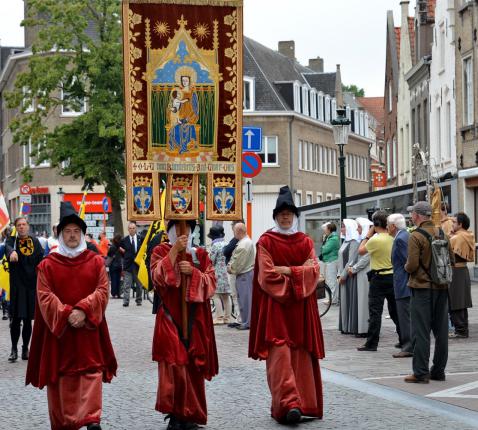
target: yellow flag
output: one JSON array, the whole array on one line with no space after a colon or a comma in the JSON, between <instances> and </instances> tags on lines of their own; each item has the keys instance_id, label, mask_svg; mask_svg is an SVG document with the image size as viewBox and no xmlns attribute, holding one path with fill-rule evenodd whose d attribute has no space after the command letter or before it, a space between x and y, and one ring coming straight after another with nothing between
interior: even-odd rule
<instances>
[{"instance_id":1,"label":"yellow flag","mask_svg":"<svg viewBox=\"0 0 478 430\"><path fill-rule=\"evenodd\" d=\"M78 215L83 221L85 217L86 207L86 197L88 193L88 191L85 191L83 194L82 200L80 206Z\"/></svg>"},{"instance_id":2,"label":"yellow flag","mask_svg":"<svg viewBox=\"0 0 478 430\"><path fill-rule=\"evenodd\" d=\"M19 215L18 215L20 218L23 214L23 202L21 202L20 204ZM11 235L12 237L16 236L17 232L16 231L15 225L12 229Z\"/></svg>"},{"instance_id":3,"label":"yellow flag","mask_svg":"<svg viewBox=\"0 0 478 430\"><path fill-rule=\"evenodd\" d=\"M165 232L166 230L164 221L164 217L159 221L154 221L150 226L135 259L135 262L138 266L138 280L142 285L144 289L149 290L149 281L148 270L146 265L147 249L150 242L154 237L158 233L161 231ZM161 213L164 214L165 200L166 193L163 191L161 195Z\"/></svg>"},{"instance_id":4,"label":"yellow flag","mask_svg":"<svg viewBox=\"0 0 478 430\"><path fill-rule=\"evenodd\" d=\"M9 275L8 262L6 256L4 256L0 261L0 290L2 290L3 289L6 293L6 300L9 301L10 299L10 288Z\"/></svg>"}]
</instances>

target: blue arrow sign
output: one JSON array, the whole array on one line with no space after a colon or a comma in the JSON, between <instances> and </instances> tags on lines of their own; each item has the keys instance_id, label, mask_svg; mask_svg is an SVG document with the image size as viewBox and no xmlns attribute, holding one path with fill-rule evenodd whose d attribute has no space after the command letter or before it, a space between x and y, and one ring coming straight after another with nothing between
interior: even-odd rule
<instances>
[{"instance_id":1,"label":"blue arrow sign","mask_svg":"<svg viewBox=\"0 0 478 430\"><path fill-rule=\"evenodd\" d=\"M108 212L109 208L109 204L108 199L107 197L104 197L102 201L103 210L104 212Z\"/></svg>"},{"instance_id":2,"label":"blue arrow sign","mask_svg":"<svg viewBox=\"0 0 478 430\"><path fill-rule=\"evenodd\" d=\"M262 152L262 128L256 127L244 126L242 136L242 147L243 151L254 152Z\"/></svg>"}]
</instances>

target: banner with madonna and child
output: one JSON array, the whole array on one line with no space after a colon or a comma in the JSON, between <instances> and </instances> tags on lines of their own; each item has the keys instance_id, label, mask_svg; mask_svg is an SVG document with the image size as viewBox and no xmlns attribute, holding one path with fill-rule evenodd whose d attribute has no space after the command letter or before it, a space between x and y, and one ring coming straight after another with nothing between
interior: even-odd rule
<instances>
[{"instance_id":1,"label":"banner with madonna and child","mask_svg":"<svg viewBox=\"0 0 478 430\"><path fill-rule=\"evenodd\" d=\"M241 134L242 126L242 50L243 42L242 19L242 0L123 0L123 26L126 146L128 220L154 220L162 216L160 206L160 186L162 178L166 179L166 200L165 217L173 219L199 219L200 177L204 178L207 218L213 220L233 220L242 218Z\"/></svg>"}]
</instances>

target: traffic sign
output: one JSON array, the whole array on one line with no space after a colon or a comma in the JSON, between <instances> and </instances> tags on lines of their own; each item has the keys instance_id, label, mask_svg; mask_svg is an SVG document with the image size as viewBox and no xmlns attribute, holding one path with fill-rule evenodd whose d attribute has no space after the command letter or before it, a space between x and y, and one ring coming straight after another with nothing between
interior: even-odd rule
<instances>
[{"instance_id":1,"label":"traffic sign","mask_svg":"<svg viewBox=\"0 0 478 430\"><path fill-rule=\"evenodd\" d=\"M251 178L257 176L261 172L262 168L262 161L260 157L256 153L250 152L246 152L242 154L242 176L247 178Z\"/></svg>"},{"instance_id":2,"label":"traffic sign","mask_svg":"<svg viewBox=\"0 0 478 430\"><path fill-rule=\"evenodd\" d=\"M252 202L253 198L252 187L252 178L248 178L245 180L244 193L246 198L246 202Z\"/></svg>"},{"instance_id":3,"label":"traffic sign","mask_svg":"<svg viewBox=\"0 0 478 430\"><path fill-rule=\"evenodd\" d=\"M20 195L20 203L24 203L30 204L32 201L32 196L31 194L28 194L24 195Z\"/></svg>"},{"instance_id":4,"label":"traffic sign","mask_svg":"<svg viewBox=\"0 0 478 430\"><path fill-rule=\"evenodd\" d=\"M31 213L32 209L31 205L29 204L23 204L22 209L22 214L26 215Z\"/></svg>"},{"instance_id":5,"label":"traffic sign","mask_svg":"<svg viewBox=\"0 0 478 430\"><path fill-rule=\"evenodd\" d=\"M243 151L256 152L262 152L262 128L256 127L244 126L242 136L242 147Z\"/></svg>"},{"instance_id":6,"label":"traffic sign","mask_svg":"<svg viewBox=\"0 0 478 430\"><path fill-rule=\"evenodd\" d=\"M103 210L104 212L108 212L109 208L109 204L108 199L107 197L104 197L102 201Z\"/></svg>"},{"instance_id":7,"label":"traffic sign","mask_svg":"<svg viewBox=\"0 0 478 430\"><path fill-rule=\"evenodd\" d=\"M30 188L29 184L25 183L26 184L22 184L20 188L20 193L23 194L30 194L31 192L31 186Z\"/></svg>"}]
</instances>

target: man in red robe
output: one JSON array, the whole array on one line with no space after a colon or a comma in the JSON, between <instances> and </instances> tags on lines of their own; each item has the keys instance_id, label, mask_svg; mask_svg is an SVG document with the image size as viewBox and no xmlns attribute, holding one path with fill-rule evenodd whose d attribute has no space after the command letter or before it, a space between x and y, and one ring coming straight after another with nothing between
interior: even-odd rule
<instances>
[{"instance_id":1,"label":"man in red robe","mask_svg":"<svg viewBox=\"0 0 478 430\"><path fill-rule=\"evenodd\" d=\"M288 186L281 188L273 216L276 227L262 235L257 244L257 252L254 273L252 312L249 343L249 356L254 359L266 360L267 378L272 397L271 416L281 423L293 424L300 421L303 415L312 417L323 418L323 401L319 359L324 358L324 344L315 291L319 278L319 268L312 239L297 230L298 212Z\"/></svg>"},{"instance_id":2,"label":"man in red robe","mask_svg":"<svg viewBox=\"0 0 478 430\"><path fill-rule=\"evenodd\" d=\"M61 211L62 217L58 226L59 244L57 252L49 254L38 267L37 294L37 302L31 348L26 377L26 385L31 384L41 389L46 385L51 426L52 430L77 430L84 426L91 430L101 430L100 422L102 410L102 382L110 382L116 373L117 365L104 315L109 295L108 291L109 285L103 258L95 253L87 249L85 240L86 224L76 214L70 202L62 203Z\"/></svg>"},{"instance_id":3,"label":"man in red robe","mask_svg":"<svg viewBox=\"0 0 478 430\"><path fill-rule=\"evenodd\" d=\"M218 362L212 318L209 300L215 293L216 281L214 268L205 250L192 247L192 233L195 225L195 221L188 221L185 234L181 232L179 223L173 220L168 223L167 231L170 243L164 243L154 248L151 258L151 278L161 301L156 317L153 344L153 360L158 362L159 380L157 395L156 410L166 414L169 419L168 430L186 430L197 429L199 424L207 424L207 411L205 389L205 379L209 380L218 373ZM183 303L181 278L184 278L187 321L186 328L188 336L183 337ZM184 259L180 254L186 250Z\"/></svg>"}]
</instances>

